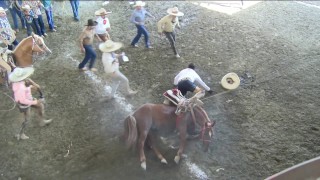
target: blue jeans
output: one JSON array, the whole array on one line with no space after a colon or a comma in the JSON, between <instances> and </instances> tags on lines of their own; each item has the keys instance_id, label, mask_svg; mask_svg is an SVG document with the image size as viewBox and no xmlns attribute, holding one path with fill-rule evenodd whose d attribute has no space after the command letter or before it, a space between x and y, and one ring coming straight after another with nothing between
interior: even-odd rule
<instances>
[{"instance_id":1,"label":"blue jeans","mask_svg":"<svg viewBox=\"0 0 320 180\"><path fill-rule=\"evenodd\" d=\"M49 27L50 30L53 30L54 28L54 22L53 18L52 7L48 7L48 9L45 9L45 11Z\"/></svg>"},{"instance_id":2,"label":"blue jeans","mask_svg":"<svg viewBox=\"0 0 320 180\"><path fill-rule=\"evenodd\" d=\"M30 23L27 22L26 24L27 28L27 35L30 36L32 32L36 33L37 35L37 31L35 19L32 19L34 20Z\"/></svg>"},{"instance_id":3,"label":"blue jeans","mask_svg":"<svg viewBox=\"0 0 320 180\"><path fill-rule=\"evenodd\" d=\"M73 14L75 20L79 21L79 14L78 10L79 4L79 0L70 0L71 6L72 6Z\"/></svg>"},{"instance_id":4,"label":"blue jeans","mask_svg":"<svg viewBox=\"0 0 320 180\"><path fill-rule=\"evenodd\" d=\"M46 32L43 20L42 15L38 15L38 18L36 19L38 23L39 27L38 25L40 32L39 34L44 35Z\"/></svg>"},{"instance_id":5,"label":"blue jeans","mask_svg":"<svg viewBox=\"0 0 320 180\"><path fill-rule=\"evenodd\" d=\"M143 33L145 40L145 46L148 48L150 46L149 39L149 34L145 26L143 25L136 25L137 29L137 34L131 43L131 45L133 45L137 44Z\"/></svg>"},{"instance_id":6,"label":"blue jeans","mask_svg":"<svg viewBox=\"0 0 320 180\"><path fill-rule=\"evenodd\" d=\"M22 12L18 10L14 5L12 8L9 8L10 12L11 13L14 25L15 30L16 29L19 29L17 15L18 15L21 21L22 28L23 27L27 26L26 25L25 19L22 16Z\"/></svg>"},{"instance_id":7,"label":"blue jeans","mask_svg":"<svg viewBox=\"0 0 320 180\"><path fill-rule=\"evenodd\" d=\"M90 60L89 67L90 69L94 67L93 66L95 62L96 56L96 52L94 50L92 45L83 45L83 46L85 50L85 56L83 60L79 65L78 68L80 69L84 68L88 61Z\"/></svg>"}]
</instances>

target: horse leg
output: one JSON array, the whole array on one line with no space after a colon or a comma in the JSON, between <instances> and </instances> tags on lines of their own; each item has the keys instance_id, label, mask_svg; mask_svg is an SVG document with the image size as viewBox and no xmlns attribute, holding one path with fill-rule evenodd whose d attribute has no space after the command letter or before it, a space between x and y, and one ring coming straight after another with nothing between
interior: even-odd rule
<instances>
[{"instance_id":1,"label":"horse leg","mask_svg":"<svg viewBox=\"0 0 320 180\"><path fill-rule=\"evenodd\" d=\"M185 123L185 126L181 126L179 127L180 141L179 149L176 156L175 156L174 160L176 163L177 164L178 164L181 158L182 153L183 153L186 143L186 132L187 128Z\"/></svg>"},{"instance_id":2,"label":"horse leg","mask_svg":"<svg viewBox=\"0 0 320 180\"><path fill-rule=\"evenodd\" d=\"M24 120L19 131L19 132L16 136L17 140L24 139L22 140L26 139L29 139L29 137L24 134L24 132L30 117L30 107L23 113L24 119Z\"/></svg>"},{"instance_id":3,"label":"horse leg","mask_svg":"<svg viewBox=\"0 0 320 180\"><path fill-rule=\"evenodd\" d=\"M144 146L147 135L147 131L145 131L141 133L140 134L138 141L138 146L140 157L141 166L145 171L146 169L146 159L144 151Z\"/></svg>"},{"instance_id":4,"label":"horse leg","mask_svg":"<svg viewBox=\"0 0 320 180\"><path fill-rule=\"evenodd\" d=\"M156 155L161 161L161 163L167 164L167 161L166 160L162 155L156 146L154 142L156 141L156 137L157 137L155 134L151 133L149 133L147 140L148 143L151 148L152 148Z\"/></svg>"}]
</instances>

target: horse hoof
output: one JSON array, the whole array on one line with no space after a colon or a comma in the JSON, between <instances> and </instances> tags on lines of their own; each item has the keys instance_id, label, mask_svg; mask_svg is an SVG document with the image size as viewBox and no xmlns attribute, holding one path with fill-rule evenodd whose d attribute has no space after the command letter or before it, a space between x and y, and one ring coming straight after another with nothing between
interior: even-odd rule
<instances>
[{"instance_id":1,"label":"horse hoof","mask_svg":"<svg viewBox=\"0 0 320 180\"><path fill-rule=\"evenodd\" d=\"M179 156L175 156L174 161L177 163L175 164L179 164L180 158Z\"/></svg>"},{"instance_id":2,"label":"horse hoof","mask_svg":"<svg viewBox=\"0 0 320 180\"><path fill-rule=\"evenodd\" d=\"M166 160L166 159L163 158L161 161L161 163L166 164L168 164Z\"/></svg>"},{"instance_id":3,"label":"horse hoof","mask_svg":"<svg viewBox=\"0 0 320 180\"><path fill-rule=\"evenodd\" d=\"M141 165L142 169L146 170L146 162L142 162Z\"/></svg>"}]
</instances>

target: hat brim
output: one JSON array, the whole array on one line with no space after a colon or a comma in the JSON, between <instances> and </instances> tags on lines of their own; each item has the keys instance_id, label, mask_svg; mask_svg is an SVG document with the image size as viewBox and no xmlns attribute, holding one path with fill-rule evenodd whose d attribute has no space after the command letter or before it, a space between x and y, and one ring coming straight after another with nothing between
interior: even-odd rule
<instances>
[{"instance_id":1,"label":"hat brim","mask_svg":"<svg viewBox=\"0 0 320 180\"><path fill-rule=\"evenodd\" d=\"M221 83L222 87L226 89L231 90L236 89L240 84L240 79L236 73L229 73L227 74L222 78ZM232 79L233 82L231 84L228 80L228 79Z\"/></svg>"},{"instance_id":2,"label":"hat brim","mask_svg":"<svg viewBox=\"0 0 320 180\"><path fill-rule=\"evenodd\" d=\"M133 7L142 6L142 7L146 5L146 3L144 2L140 3L142 4L137 4L133 5Z\"/></svg>"},{"instance_id":3,"label":"hat brim","mask_svg":"<svg viewBox=\"0 0 320 180\"><path fill-rule=\"evenodd\" d=\"M119 49L123 46L123 44L119 42L113 42L113 46L111 47L107 47L106 48L105 43L103 43L99 44L99 50L103 52L111 52L115 51Z\"/></svg>"},{"instance_id":4,"label":"hat brim","mask_svg":"<svg viewBox=\"0 0 320 180\"><path fill-rule=\"evenodd\" d=\"M167 12L168 14L176 16L184 16L184 13L179 11L177 12L179 13L172 13L171 9L168 9Z\"/></svg>"},{"instance_id":5,"label":"hat brim","mask_svg":"<svg viewBox=\"0 0 320 180\"><path fill-rule=\"evenodd\" d=\"M94 24L92 25L87 24L83 26L96 26L98 24L97 21L94 21Z\"/></svg>"},{"instance_id":6,"label":"hat brim","mask_svg":"<svg viewBox=\"0 0 320 180\"><path fill-rule=\"evenodd\" d=\"M0 10L0 12L5 12L9 9L2 9L4 10Z\"/></svg>"},{"instance_id":7,"label":"hat brim","mask_svg":"<svg viewBox=\"0 0 320 180\"><path fill-rule=\"evenodd\" d=\"M34 70L34 68L32 67L24 67L26 68L21 68L19 69L23 69L24 73L22 76L17 77L15 73L15 71L17 68L12 72L9 75L9 81L14 82L18 82L23 80L27 78L31 75L33 74Z\"/></svg>"},{"instance_id":8,"label":"hat brim","mask_svg":"<svg viewBox=\"0 0 320 180\"><path fill-rule=\"evenodd\" d=\"M95 14L95 16L101 16L111 14L113 12L102 12L96 11Z\"/></svg>"}]
</instances>

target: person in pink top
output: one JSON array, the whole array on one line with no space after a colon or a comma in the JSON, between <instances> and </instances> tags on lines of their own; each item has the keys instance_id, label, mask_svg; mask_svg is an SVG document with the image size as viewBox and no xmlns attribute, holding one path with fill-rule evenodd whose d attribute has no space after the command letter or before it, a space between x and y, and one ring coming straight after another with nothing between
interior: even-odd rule
<instances>
[{"instance_id":1,"label":"person in pink top","mask_svg":"<svg viewBox=\"0 0 320 180\"><path fill-rule=\"evenodd\" d=\"M41 99L36 99L32 97L32 90L40 90L40 86L35 83L30 79L28 77L33 74L35 68L31 67L21 68L16 67L9 75L9 81L12 82L12 89L14 93L14 98L17 103L19 106L20 112L24 112L24 121L21 126L21 128L19 132L16 136L18 140L23 139L29 139L29 137L25 135L24 131L27 123L30 117L30 107L32 107L36 109L38 113L40 119L39 124L40 126L44 126L52 121L52 119L46 120L44 118L44 102L43 98Z\"/></svg>"}]
</instances>

